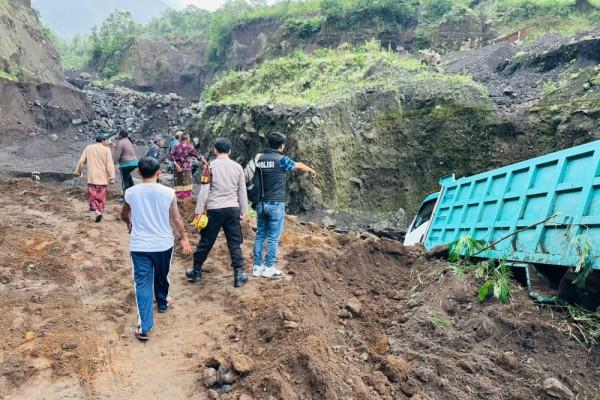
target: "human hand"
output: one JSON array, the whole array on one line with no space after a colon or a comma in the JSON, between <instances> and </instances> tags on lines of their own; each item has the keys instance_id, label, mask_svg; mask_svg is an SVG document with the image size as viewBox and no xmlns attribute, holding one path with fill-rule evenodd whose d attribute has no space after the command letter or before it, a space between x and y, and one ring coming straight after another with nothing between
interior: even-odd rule
<instances>
[{"instance_id":1,"label":"human hand","mask_svg":"<svg viewBox=\"0 0 600 400\"><path fill-rule=\"evenodd\" d=\"M178 165L177 164L175 165L177 172L181 172L182 170L182 168Z\"/></svg>"},{"instance_id":2,"label":"human hand","mask_svg":"<svg viewBox=\"0 0 600 400\"><path fill-rule=\"evenodd\" d=\"M191 254L191 246L189 241L187 237L186 238L182 238L180 242L183 249L183 254L187 255L190 254Z\"/></svg>"},{"instance_id":3,"label":"human hand","mask_svg":"<svg viewBox=\"0 0 600 400\"><path fill-rule=\"evenodd\" d=\"M240 216L240 220L242 221L246 221L247 220L247 216L246 215L242 213Z\"/></svg>"},{"instance_id":4,"label":"human hand","mask_svg":"<svg viewBox=\"0 0 600 400\"><path fill-rule=\"evenodd\" d=\"M311 169L311 170L308 171L308 173L309 177L314 178L315 178L317 174L316 175L316 171L315 171Z\"/></svg>"},{"instance_id":5,"label":"human hand","mask_svg":"<svg viewBox=\"0 0 600 400\"><path fill-rule=\"evenodd\" d=\"M75 172L74 175L76 177L81 177L81 173L79 172Z\"/></svg>"},{"instance_id":6,"label":"human hand","mask_svg":"<svg viewBox=\"0 0 600 400\"><path fill-rule=\"evenodd\" d=\"M114 184L115 182L115 178L111 178L110 180L109 178L109 184Z\"/></svg>"}]
</instances>

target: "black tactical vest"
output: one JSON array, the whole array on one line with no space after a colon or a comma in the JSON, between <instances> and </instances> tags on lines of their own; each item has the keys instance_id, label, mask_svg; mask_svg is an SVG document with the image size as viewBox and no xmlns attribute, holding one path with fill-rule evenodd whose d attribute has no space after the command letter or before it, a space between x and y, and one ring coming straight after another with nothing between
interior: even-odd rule
<instances>
[{"instance_id":1,"label":"black tactical vest","mask_svg":"<svg viewBox=\"0 0 600 400\"><path fill-rule=\"evenodd\" d=\"M271 149L267 149L258 160L257 165L262 170L262 179L264 198L261 200L266 201L285 201L286 193L286 172L282 171L280 165L280 161L284 156L275 150Z\"/></svg>"}]
</instances>

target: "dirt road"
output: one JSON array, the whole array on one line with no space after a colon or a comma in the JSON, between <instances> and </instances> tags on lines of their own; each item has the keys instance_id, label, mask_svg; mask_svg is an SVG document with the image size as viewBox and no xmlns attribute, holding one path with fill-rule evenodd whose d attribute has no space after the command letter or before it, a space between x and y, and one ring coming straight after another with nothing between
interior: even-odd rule
<instances>
[{"instance_id":1,"label":"dirt road","mask_svg":"<svg viewBox=\"0 0 600 400\"><path fill-rule=\"evenodd\" d=\"M171 276L172 292L176 305L168 314L158 315L151 342L140 344L132 336L136 316L128 251L128 234L116 217L119 207L111 205L104 223L95 224L86 210L86 203L77 197L65 197L62 192L51 191L41 194L37 186L9 185L10 193L2 197L2 258L3 300L1 304L3 348L1 356L2 368L1 392L7 398L47 399L66 398L138 399L147 398L206 398L196 385L198 359L209 355L224 341L225 332L235 318L225 310L226 303L236 296L226 276L209 276L203 286L188 286L182 279L182 270L191 260L176 257Z\"/></svg>"},{"instance_id":2,"label":"dirt road","mask_svg":"<svg viewBox=\"0 0 600 400\"><path fill-rule=\"evenodd\" d=\"M83 193L49 188L23 179L0 184L0 399L242 399L536 399L569 398L551 397L543 385L552 378L579 399L596 399L600 390L599 351L569 338L564 329L570 327L563 317L530 303L524 291L515 290L511 306L489 301L480 306L475 297L477 285L473 278L453 275L444 261L426 260L419 250L407 250L398 242L353 234L341 235L290 218L282 244L281 264L287 272L287 278L275 281L253 279L243 289L234 289L224 240L220 239L209 260L204 282L193 286L183 280L183 270L191 261L190 257L175 256L171 277L174 308L166 314L158 314L150 342L140 343L132 335L136 319L126 228L117 218L119 207L113 200L103 223L93 224ZM244 254L250 260L253 231L249 225L244 225ZM184 211L188 220L193 207L185 206ZM210 378L220 366L223 374Z\"/></svg>"}]
</instances>

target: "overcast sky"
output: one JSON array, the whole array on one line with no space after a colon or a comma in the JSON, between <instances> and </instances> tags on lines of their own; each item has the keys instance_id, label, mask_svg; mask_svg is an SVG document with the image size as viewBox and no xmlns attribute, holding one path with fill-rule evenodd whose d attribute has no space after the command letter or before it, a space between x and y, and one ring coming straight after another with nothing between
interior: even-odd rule
<instances>
[{"instance_id":1,"label":"overcast sky","mask_svg":"<svg viewBox=\"0 0 600 400\"><path fill-rule=\"evenodd\" d=\"M221 6L226 0L162 0L171 5L171 6L175 8L183 8L190 4L194 5L198 7L210 10L214 10Z\"/></svg>"},{"instance_id":2,"label":"overcast sky","mask_svg":"<svg viewBox=\"0 0 600 400\"><path fill-rule=\"evenodd\" d=\"M222 6L226 0L100 0L32 0L33 6L39 10L43 21L55 32L61 37L69 38L78 33L82 34L89 33L92 26L98 26L116 9L123 11L130 11L135 19L141 23L146 23L152 18L160 15L164 10L166 6L181 9L189 5L213 11Z\"/></svg>"}]
</instances>

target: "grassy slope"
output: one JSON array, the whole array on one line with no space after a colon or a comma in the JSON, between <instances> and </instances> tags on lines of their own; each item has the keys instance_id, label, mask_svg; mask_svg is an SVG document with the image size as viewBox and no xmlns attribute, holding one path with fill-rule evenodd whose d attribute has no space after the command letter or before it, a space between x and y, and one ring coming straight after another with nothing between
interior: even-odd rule
<instances>
[{"instance_id":1,"label":"grassy slope","mask_svg":"<svg viewBox=\"0 0 600 400\"><path fill-rule=\"evenodd\" d=\"M484 88L478 85L468 76L455 75L451 76L441 73L434 72L422 66L418 60L380 49L376 42L371 42L364 46L356 49L338 50L322 49L310 55L298 52L289 57L266 61L252 70L246 71L231 71L207 89L203 95L205 101L232 104L258 105L270 103L292 105L330 104L350 96L357 91L365 89L392 90L397 89L399 81L406 80L416 81L421 80L442 80L457 84L471 85L484 92Z\"/></svg>"},{"instance_id":2,"label":"grassy slope","mask_svg":"<svg viewBox=\"0 0 600 400\"><path fill-rule=\"evenodd\" d=\"M600 22L600 0L588 0L590 10L577 9L575 0L498 0L489 9L489 16L496 30L501 34L508 34L528 26L530 33L526 41L534 42L546 34L558 34L562 36L568 36L591 29Z\"/></svg>"}]
</instances>

